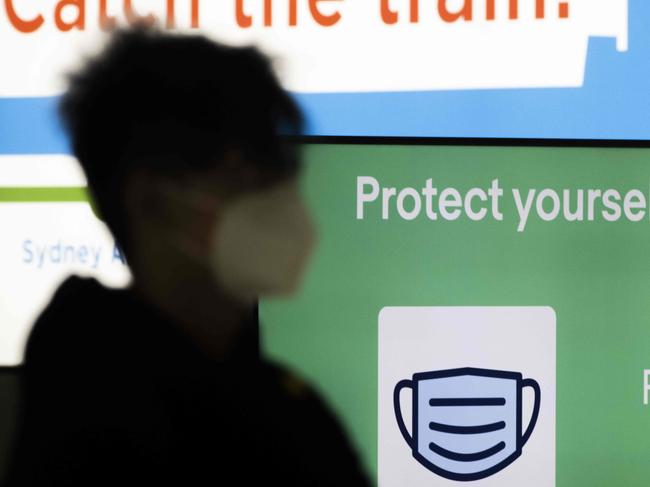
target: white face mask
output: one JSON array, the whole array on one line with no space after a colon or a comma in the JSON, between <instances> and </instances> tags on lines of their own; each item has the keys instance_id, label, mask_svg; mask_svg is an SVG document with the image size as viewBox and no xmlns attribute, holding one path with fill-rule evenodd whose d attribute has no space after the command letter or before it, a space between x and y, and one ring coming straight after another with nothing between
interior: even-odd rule
<instances>
[{"instance_id":1,"label":"white face mask","mask_svg":"<svg viewBox=\"0 0 650 487\"><path fill-rule=\"evenodd\" d=\"M227 203L220 213L211 232L211 239L208 262L217 282L223 290L240 301L253 302L259 297L288 296L299 287L302 276L316 241L314 226L303 202L297 182L291 181L276 185L268 189L244 194ZM167 185L166 190L184 203L194 201L203 207L210 198L202 198L202 192L191 191L183 196ZM180 245L184 250L188 246Z\"/></svg>"},{"instance_id":2,"label":"white face mask","mask_svg":"<svg viewBox=\"0 0 650 487\"><path fill-rule=\"evenodd\" d=\"M303 203L297 182L291 181L273 187L264 191L247 194L235 199L225 207L213 230L210 263L217 279L224 290L240 300L252 301L260 297L283 296L291 294L298 288L305 268L315 244L315 230L308 212Z\"/></svg>"}]
</instances>

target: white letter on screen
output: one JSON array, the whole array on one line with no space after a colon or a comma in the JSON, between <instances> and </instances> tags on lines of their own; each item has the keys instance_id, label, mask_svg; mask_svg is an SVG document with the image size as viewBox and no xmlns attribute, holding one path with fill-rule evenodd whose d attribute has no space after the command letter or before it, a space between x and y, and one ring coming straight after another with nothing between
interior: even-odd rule
<instances>
[{"instance_id":1,"label":"white letter on screen","mask_svg":"<svg viewBox=\"0 0 650 487\"><path fill-rule=\"evenodd\" d=\"M357 179L357 219L363 220L364 216L364 203L375 201L379 195L380 190L378 181L375 178L367 176L359 176ZM364 188L367 184L372 188L370 193L364 193Z\"/></svg>"},{"instance_id":2,"label":"white letter on screen","mask_svg":"<svg viewBox=\"0 0 650 487\"><path fill-rule=\"evenodd\" d=\"M524 232L528 218L535 197L536 189L529 190L527 198L525 204L523 203L521 195L518 189L513 189L513 194L519 216L518 232Z\"/></svg>"}]
</instances>

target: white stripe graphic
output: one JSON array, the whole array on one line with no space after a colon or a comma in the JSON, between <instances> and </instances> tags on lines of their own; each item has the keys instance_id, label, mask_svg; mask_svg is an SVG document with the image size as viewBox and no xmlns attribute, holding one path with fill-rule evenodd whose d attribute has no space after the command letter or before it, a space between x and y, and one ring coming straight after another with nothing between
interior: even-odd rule
<instances>
[{"instance_id":1,"label":"white stripe graphic","mask_svg":"<svg viewBox=\"0 0 650 487\"><path fill-rule=\"evenodd\" d=\"M71 156L59 155L41 155L13 156L0 156L0 187L85 187L87 184L85 176L77 160Z\"/></svg>"}]
</instances>

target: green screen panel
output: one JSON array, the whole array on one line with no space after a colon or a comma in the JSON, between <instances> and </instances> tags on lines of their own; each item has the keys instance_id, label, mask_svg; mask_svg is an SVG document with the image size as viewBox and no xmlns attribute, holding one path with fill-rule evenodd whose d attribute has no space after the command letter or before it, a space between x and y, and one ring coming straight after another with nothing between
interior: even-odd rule
<instances>
[{"instance_id":1,"label":"green screen panel","mask_svg":"<svg viewBox=\"0 0 650 487\"><path fill-rule=\"evenodd\" d=\"M555 367L555 445L539 444L540 431L534 431L520 458L493 477L506 486L518 465L545 451L553 462L555 483L538 485L576 486L647 485L646 467L650 452L650 407L644 404L647 386L644 371L650 368L650 259L646 258L650 247L650 151L642 149L589 148L341 145L307 145L304 191L319 228L320 241L299 294L292 299L261 302L260 308L264 346L270 355L294 367L314 383L341 416L370 473L379 473L379 391L378 316L384 307L550 307L556 316L556 357L548 357ZM477 196L470 201L473 214L485 207L484 218L471 220L463 206L456 208L453 192L447 192L446 212L461 209L458 219L444 219L439 198L446 187L456 190L463 201L473 187L484 190L487 202ZM386 220L382 214L383 194L365 204L363 218L358 215L359 177L373 178L381 189L396 188L396 196L388 199ZM416 463L406 443L402 445L412 462L413 473L441 486L450 481ZM421 193L420 212L415 218L415 199L404 192L402 211L408 218L399 215L398 196L407 187ZM524 206L533 189L529 215L524 227L514 190ZM487 194L496 179L503 194L495 202ZM438 192L428 201L422 193L429 179ZM505 353L523 344L503 342ZM370 200L372 186L362 187ZM537 347L533 336L525 347ZM542 390L542 403L551 400Z\"/></svg>"}]
</instances>

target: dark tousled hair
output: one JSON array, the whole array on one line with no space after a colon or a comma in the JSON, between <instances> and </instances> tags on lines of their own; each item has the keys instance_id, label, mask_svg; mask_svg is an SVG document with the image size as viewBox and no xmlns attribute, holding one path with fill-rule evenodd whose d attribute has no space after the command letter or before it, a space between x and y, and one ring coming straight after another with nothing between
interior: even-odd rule
<instances>
[{"instance_id":1,"label":"dark tousled hair","mask_svg":"<svg viewBox=\"0 0 650 487\"><path fill-rule=\"evenodd\" d=\"M102 217L128 255L128 241L123 194L125 179L132 170L145 166L160 172L198 171L212 167L231 149L238 149L249 163L263 165L269 170L288 171L296 170L297 158L280 133L299 134L304 121L295 102L280 86L269 60L255 48L226 46L197 35L166 33L150 26L116 31L100 54L86 61L83 67L69 76L69 88L60 101L60 113L69 135L74 154L84 169L94 202Z\"/></svg>"}]
</instances>

